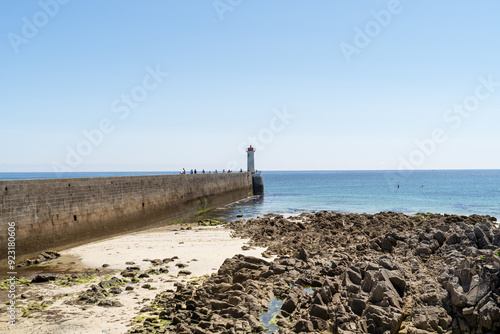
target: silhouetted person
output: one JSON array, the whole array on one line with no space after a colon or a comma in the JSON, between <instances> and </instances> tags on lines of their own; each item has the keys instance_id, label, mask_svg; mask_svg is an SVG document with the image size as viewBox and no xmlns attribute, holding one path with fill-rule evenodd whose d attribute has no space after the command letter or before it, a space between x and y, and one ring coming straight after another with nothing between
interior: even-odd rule
<instances>
[{"instance_id":1,"label":"silhouetted person","mask_svg":"<svg viewBox=\"0 0 500 334\"><path fill-rule=\"evenodd\" d=\"M194 174L197 174L197 170L195 168L194 170Z\"/></svg>"},{"instance_id":2,"label":"silhouetted person","mask_svg":"<svg viewBox=\"0 0 500 334\"><path fill-rule=\"evenodd\" d=\"M203 168L202 173L205 174L205 170Z\"/></svg>"}]
</instances>

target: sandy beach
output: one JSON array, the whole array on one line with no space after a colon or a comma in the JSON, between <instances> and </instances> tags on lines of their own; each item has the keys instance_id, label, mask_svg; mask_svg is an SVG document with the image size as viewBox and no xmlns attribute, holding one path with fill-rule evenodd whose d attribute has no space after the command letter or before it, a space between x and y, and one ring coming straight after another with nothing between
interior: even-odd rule
<instances>
[{"instance_id":1,"label":"sandy beach","mask_svg":"<svg viewBox=\"0 0 500 334\"><path fill-rule=\"evenodd\" d=\"M129 329L134 318L141 315L141 310L148 306L155 295L162 291L173 290L176 283L185 283L216 272L225 259L240 253L250 256L260 257L265 248L254 248L243 252L242 248L248 240L230 237L230 231L222 226L212 227L184 227L176 226L145 231L113 238L69 249L60 253L61 257L44 265L46 272L50 267L83 272L98 268L102 271L91 282L69 286L62 286L53 282L47 283L32 283L29 287L19 286L18 294L17 321L16 326L8 325L4 320L0 325L0 333L83 333L124 333ZM140 278L138 283L127 283L119 287L123 292L109 298L123 305L119 307L105 307L93 305L67 305L68 301L76 299L80 294L99 282L112 277L121 277L120 272L129 267L140 267L139 272L168 266L168 273L153 274L148 277ZM150 260L174 258L174 260L156 267ZM28 316L22 317L21 308L32 307ZM6 308L4 303L1 310L4 319ZM179 275L181 269L189 273ZM141 288L148 283L151 288ZM134 290L125 290L129 285ZM42 308L37 311L38 304ZM103 263L109 266L103 268Z\"/></svg>"}]
</instances>

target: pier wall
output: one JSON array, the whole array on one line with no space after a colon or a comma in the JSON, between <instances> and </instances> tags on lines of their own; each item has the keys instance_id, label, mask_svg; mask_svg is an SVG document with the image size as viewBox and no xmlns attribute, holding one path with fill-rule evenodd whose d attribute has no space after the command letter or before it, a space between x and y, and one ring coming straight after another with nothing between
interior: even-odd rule
<instances>
[{"instance_id":1,"label":"pier wall","mask_svg":"<svg viewBox=\"0 0 500 334\"><path fill-rule=\"evenodd\" d=\"M192 217L201 211L218 206L225 205L248 196L252 193L252 177L250 173L171 175L85 178L20 180L0 180L0 260L7 258L8 222L16 222L16 250L17 260L28 257L45 250L57 250L123 233L161 225Z\"/></svg>"}]
</instances>

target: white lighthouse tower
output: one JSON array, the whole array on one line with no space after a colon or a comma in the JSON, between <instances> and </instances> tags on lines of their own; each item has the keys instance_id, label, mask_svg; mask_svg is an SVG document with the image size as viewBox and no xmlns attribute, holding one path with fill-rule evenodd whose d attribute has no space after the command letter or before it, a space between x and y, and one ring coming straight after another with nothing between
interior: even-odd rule
<instances>
[{"instance_id":1,"label":"white lighthouse tower","mask_svg":"<svg viewBox=\"0 0 500 334\"><path fill-rule=\"evenodd\" d=\"M247 150L247 172L254 173L255 173L254 160L254 156L255 150L250 144L250 146Z\"/></svg>"},{"instance_id":2,"label":"white lighthouse tower","mask_svg":"<svg viewBox=\"0 0 500 334\"><path fill-rule=\"evenodd\" d=\"M252 180L252 189L253 195L263 195L264 193L264 189L263 178L261 173L256 173L255 169L254 160L254 156L255 150L250 144L250 146L247 150L247 170L250 174L251 172Z\"/></svg>"}]
</instances>

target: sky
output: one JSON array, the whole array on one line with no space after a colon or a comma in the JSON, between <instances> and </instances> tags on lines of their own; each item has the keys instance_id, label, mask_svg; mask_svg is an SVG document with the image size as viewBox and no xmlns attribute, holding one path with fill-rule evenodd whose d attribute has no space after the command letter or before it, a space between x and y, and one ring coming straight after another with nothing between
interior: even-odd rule
<instances>
[{"instance_id":1,"label":"sky","mask_svg":"<svg viewBox=\"0 0 500 334\"><path fill-rule=\"evenodd\" d=\"M500 142L500 44L498 39L500 2L494 0L470 1L392 0L388 1L278 0L212 0L203 1L159 0L140 1L54 0L29 1L5 0L0 3L0 109L0 172L145 171L177 171L183 169L246 169L246 148L251 144L256 148L256 168L262 170L385 170L408 169L500 169L498 149Z\"/></svg>"}]
</instances>

